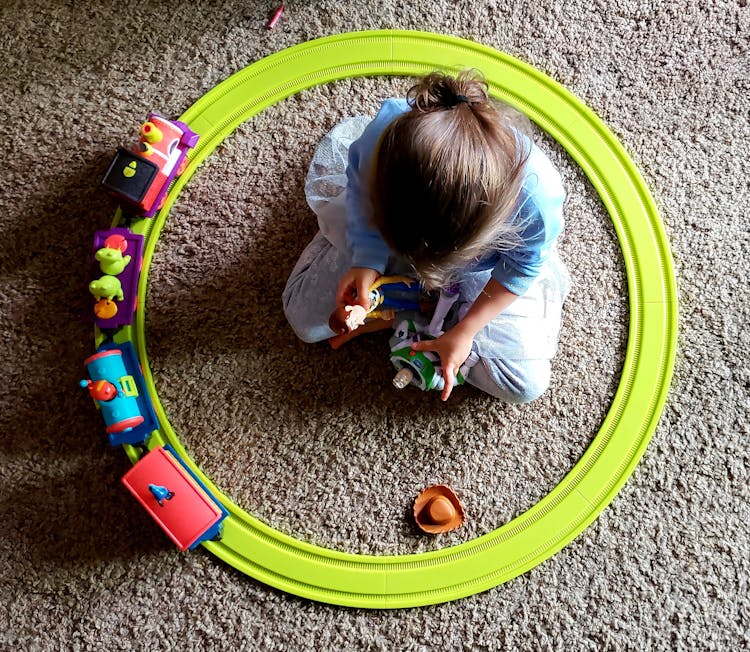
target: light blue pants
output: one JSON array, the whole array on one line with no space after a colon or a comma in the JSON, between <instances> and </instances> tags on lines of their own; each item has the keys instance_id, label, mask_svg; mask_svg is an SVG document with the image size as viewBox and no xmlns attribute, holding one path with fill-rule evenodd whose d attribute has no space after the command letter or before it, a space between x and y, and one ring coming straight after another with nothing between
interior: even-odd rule
<instances>
[{"instance_id":1,"label":"light blue pants","mask_svg":"<svg viewBox=\"0 0 750 652\"><path fill-rule=\"evenodd\" d=\"M477 334L472 347L480 359L469 371L467 382L492 395L510 403L525 403L538 398L549 386L552 360L557 350L563 303L570 289L569 275L554 248L542 271L528 290ZM302 253L289 278L283 294L283 306L288 322L301 340L312 343L325 340L334 335L328 325L328 319L335 307L335 296L339 280L351 265L351 256L346 243L345 180L346 153L349 143L367 122L356 118L341 123L328 134L317 150L310 167L306 187L308 202L317 214L320 230ZM456 324L459 315L470 306L490 279L491 270L466 273L460 280L459 300L445 322L445 331ZM406 273L410 270L399 260L391 258L385 273L389 275ZM383 362L387 364L389 350L383 350Z\"/></svg>"}]
</instances>

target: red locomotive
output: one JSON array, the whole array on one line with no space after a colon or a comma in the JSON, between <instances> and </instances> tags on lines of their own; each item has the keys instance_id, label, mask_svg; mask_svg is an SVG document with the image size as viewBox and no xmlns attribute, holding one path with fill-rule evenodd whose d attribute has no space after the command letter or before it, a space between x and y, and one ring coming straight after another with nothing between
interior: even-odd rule
<instances>
[{"instance_id":1,"label":"red locomotive","mask_svg":"<svg viewBox=\"0 0 750 652\"><path fill-rule=\"evenodd\" d=\"M188 163L187 152L198 143L199 136L184 123L174 120L169 120L153 112L141 126L139 141L132 150L119 148L106 173L102 182L104 187L114 196L133 208L141 217L151 217L163 206L171 182L183 172Z\"/></svg>"}]
</instances>

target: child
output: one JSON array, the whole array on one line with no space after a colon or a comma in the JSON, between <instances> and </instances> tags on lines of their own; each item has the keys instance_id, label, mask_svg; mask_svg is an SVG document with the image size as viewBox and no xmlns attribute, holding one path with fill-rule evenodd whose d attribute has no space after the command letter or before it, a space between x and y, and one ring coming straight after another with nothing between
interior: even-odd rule
<instances>
[{"instance_id":1,"label":"child","mask_svg":"<svg viewBox=\"0 0 750 652\"><path fill-rule=\"evenodd\" d=\"M306 187L308 201L317 214L320 230L299 258L283 294L284 312L297 335L306 342L322 341L334 335L328 325L329 314L355 292L360 304L366 306L368 289L381 274L405 274L417 277L428 290L457 285L460 298L445 320L442 336L416 343L412 349L439 354L445 383L441 398L448 399L458 370L468 361L472 365L466 382L510 403L524 403L539 397L549 386L551 360L557 348L563 302L570 288L569 276L554 247L563 226L562 209L565 195L558 172L518 125L519 113L489 100L486 83L476 73L464 72L455 77L439 73L429 74L407 92L407 99L387 99L374 120L348 119L333 129L319 146L311 165Z\"/></svg>"}]
</instances>

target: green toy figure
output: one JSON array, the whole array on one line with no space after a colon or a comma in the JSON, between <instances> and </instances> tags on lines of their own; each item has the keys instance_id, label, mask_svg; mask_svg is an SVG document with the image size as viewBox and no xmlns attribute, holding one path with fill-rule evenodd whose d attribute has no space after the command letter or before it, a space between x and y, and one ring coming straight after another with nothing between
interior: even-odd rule
<instances>
[{"instance_id":1,"label":"green toy figure","mask_svg":"<svg viewBox=\"0 0 750 652\"><path fill-rule=\"evenodd\" d=\"M120 274L131 261L131 255L123 256L122 252L118 249L107 247L102 247L95 254L95 259L99 262L101 270L103 274L115 276Z\"/></svg>"},{"instance_id":2,"label":"green toy figure","mask_svg":"<svg viewBox=\"0 0 750 652\"><path fill-rule=\"evenodd\" d=\"M95 298L98 301L103 298L110 300L116 299L121 302L124 298L121 282L115 276L109 275L105 275L93 281L89 285L89 291Z\"/></svg>"},{"instance_id":3,"label":"green toy figure","mask_svg":"<svg viewBox=\"0 0 750 652\"><path fill-rule=\"evenodd\" d=\"M430 326L423 326L414 320L408 319L396 325L394 329L394 334L390 340L391 351L390 360L398 372L393 379L393 385L400 390L410 384L420 388L424 391L433 390L442 391L445 385L442 368L439 356L431 351L413 351L412 346L415 342L425 339L435 339L429 332ZM473 352L458 372L454 381L454 385L460 385L464 384L468 371L478 360L477 355Z\"/></svg>"}]
</instances>

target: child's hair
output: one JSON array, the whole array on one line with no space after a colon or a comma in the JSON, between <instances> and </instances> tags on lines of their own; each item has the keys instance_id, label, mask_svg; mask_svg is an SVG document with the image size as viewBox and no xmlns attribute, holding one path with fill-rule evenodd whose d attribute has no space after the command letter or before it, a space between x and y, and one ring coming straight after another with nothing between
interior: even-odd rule
<instances>
[{"instance_id":1,"label":"child's hair","mask_svg":"<svg viewBox=\"0 0 750 652\"><path fill-rule=\"evenodd\" d=\"M477 71L465 71L454 77L438 72L430 73L410 89L407 95L411 110L397 117L385 130L378 145L372 180L372 221L392 250L412 264L425 287L432 289L448 284L455 272L491 249L507 250L519 244L518 228L509 222L523 182L523 168L529 153L522 134L529 131L528 125L516 110L489 100L487 83Z\"/></svg>"}]
</instances>

